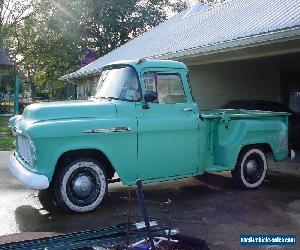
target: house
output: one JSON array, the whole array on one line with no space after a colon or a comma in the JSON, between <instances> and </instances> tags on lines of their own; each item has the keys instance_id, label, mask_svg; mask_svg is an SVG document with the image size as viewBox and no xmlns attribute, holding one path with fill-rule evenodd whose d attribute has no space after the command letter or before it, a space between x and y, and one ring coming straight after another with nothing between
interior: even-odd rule
<instances>
[{"instance_id":1,"label":"house","mask_svg":"<svg viewBox=\"0 0 300 250\"><path fill-rule=\"evenodd\" d=\"M3 48L0 48L0 73L7 73L7 72L9 73L13 71L13 67L14 65L11 61L9 57L8 50Z\"/></svg>"},{"instance_id":2,"label":"house","mask_svg":"<svg viewBox=\"0 0 300 250\"><path fill-rule=\"evenodd\" d=\"M236 99L261 99L281 102L291 106L300 112L300 0L234 0L212 6L205 6L198 4L187 10L178 14L122 46L73 73L63 76L60 80L66 80L78 83L78 93L81 98L85 98L92 93L102 67L109 62L125 59L146 58L169 59L181 61L188 65L191 84L195 98L201 109L208 109L217 108L229 101Z\"/></svg>"},{"instance_id":3,"label":"house","mask_svg":"<svg viewBox=\"0 0 300 250\"><path fill-rule=\"evenodd\" d=\"M10 80L7 79L7 77L14 74L14 64L10 61L8 50L4 48L0 48L0 101L2 100L6 100L5 101L10 99L10 97L9 93L6 92L10 90L8 89L10 88L6 87L10 85Z\"/></svg>"}]
</instances>

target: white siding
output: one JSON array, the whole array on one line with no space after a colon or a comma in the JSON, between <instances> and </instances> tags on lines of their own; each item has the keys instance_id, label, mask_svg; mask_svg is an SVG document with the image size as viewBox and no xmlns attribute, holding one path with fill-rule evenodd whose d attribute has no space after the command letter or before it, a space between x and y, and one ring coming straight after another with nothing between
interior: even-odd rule
<instances>
[{"instance_id":1,"label":"white siding","mask_svg":"<svg viewBox=\"0 0 300 250\"><path fill-rule=\"evenodd\" d=\"M233 62L231 63L221 63L197 66L190 66L190 79L194 97L202 110L218 108L227 102L238 99L260 99L274 101L280 101L280 71L275 67L271 65L239 62Z\"/></svg>"}]
</instances>

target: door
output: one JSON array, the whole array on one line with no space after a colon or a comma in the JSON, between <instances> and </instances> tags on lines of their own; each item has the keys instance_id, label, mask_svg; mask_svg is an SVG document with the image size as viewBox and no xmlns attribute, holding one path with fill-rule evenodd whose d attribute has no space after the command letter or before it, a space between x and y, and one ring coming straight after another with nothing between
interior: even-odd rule
<instances>
[{"instance_id":1,"label":"door","mask_svg":"<svg viewBox=\"0 0 300 250\"><path fill-rule=\"evenodd\" d=\"M161 179L171 177L188 175L197 172L198 156L198 119L196 115L197 106L191 99L191 97L186 95L189 90L187 86L182 84L182 79L186 80L185 75L177 73L159 72L145 72L143 75L143 80L147 91L157 91L158 99L157 103L148 103L148 109L142 108L141 114L138 118L138 151L139 173L139 178L146 180Z\"/></svg>"}]
</instances>

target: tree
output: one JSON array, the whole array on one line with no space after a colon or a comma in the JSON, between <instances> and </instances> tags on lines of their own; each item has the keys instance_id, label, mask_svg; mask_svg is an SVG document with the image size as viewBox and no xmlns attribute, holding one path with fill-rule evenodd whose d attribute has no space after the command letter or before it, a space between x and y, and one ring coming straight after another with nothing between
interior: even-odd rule
<instances>
[{"instance_id":1,"label":"tree","mask_svg":"<svg viewBox=\"0 0 300 250\"><path fill-rule=\"evenodd\" d=\"M10 1L12 0L0 0L0 48L2 48L5 44L7 38L9 38L9 34L11 29L15 26L19 24L23 19L32 14L32 6L30 1L18 0Z\"/></svg>"},{"instance_id":2,"label":"tree","mask_svg":"<svg viewBox=\"0 0 300 250\"><path fill-rule=\"evenodd\" d=\"M11 52L17 59L17 67L23 74L23 78L32 85L32 91L48 93L53 96L56 88L61 88L64 84L58 81L59 77L67 72L74 71L81 67L81 61L87 51L94 53L99 57L122 45L140 34L166 20L169 14L181 10L187 6L186 1L150 0L81 0L45 0L29 1L15 0L13 6L19 6L17 13L12 14L9 19L5 13L5 22L1 19L5 26L0 26L0 32L5 32L5 41L10 47ZM4 7L6 13L10 13L11 6L7 4L10 0L0 0L0 6ZM30 2L30 5L24 4Z\"/></svg>"},{"instance_id":3,"label":"tree","mask_svg":"<svg viewBox=\"0 0 300 250\"><path fill-rule=\"evenodd\" d=\"M164 0L113 0L115 1L105 0L100 1L96 0L90 0L84 2L85 13L81 24L82 28L83 39L88 47L93 49L98 52L98 56L102 56L131 40L135 37L157 25L167 19L168 13L169 11L177 12L188 6L185 1L178 1L172 2Z\"/></svg>"},{"instance_id":4,"label":"tree","mask_svg":"<svg viewBox=\"0 0 300 250\"><path fill-rule=\"evenodd\" d=\"M55 2L42 0L32 4L33 12L22 19L19 25L14 25L14 29L11 29L9 33L10 41L10 47L12 52L18 59L18 68L23 74L23 79L31 85L32 94L35 98L35 91L53 93L55 89L64 85L57 80L67 69L78 69L78 59L79 55L78 51L80 46L80 39L78 36L74 25L65 24L64 19L57 16L59 7Z\"/></svg>"},{"instance_id":5,"label":"tree","mask_svg":"<svg viewBox=\"0 0 300 250\"><path fill-rule=\"evenodd\" d=\"M0 0L0 49L5 48L11 48L10 43L12 37L11 36L14 32L16 26L20 24L24 18L31 15L32 10L31 5L29 1L16 0L12 1L8 0ZM5 91L13 92L14 87L13 83L14 83L14 75L8 75L6 76L0 76L0 80L1 84L0 89L1 91Z\"/></svg>"}]
</instances>

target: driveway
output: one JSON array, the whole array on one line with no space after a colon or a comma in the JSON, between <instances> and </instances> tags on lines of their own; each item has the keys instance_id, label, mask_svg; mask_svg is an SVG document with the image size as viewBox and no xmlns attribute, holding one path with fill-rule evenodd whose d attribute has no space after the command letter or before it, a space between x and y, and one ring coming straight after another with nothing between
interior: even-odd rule
<instances>
[{"instance_id":1,"label":"driveway","mask_svg":"<svg viewBox=\"0 0 300 250\"><path fill-rule=\"evenodd\" d=\"M296 234L299 247L300 233L300 157L293 162L289 161L278 163L271 162L269 166L270 170L267 179L261 188L249 191L239 190L232 185L230 173L210 174L200 177L183 179L177 181L145 186L145 196L147 200L163 202L170 198L172 202L171 212L173 228L179 228L182 232L199 237L208 241L211 249L241 249L239 242L239 234L263 234L267 233L290 234ZM117 224L126 221L124 214L127 209L127 203L119 198L127 195L127 188L118 183L110 185L109 195L104 204L96 211L86 214L68 214L58 210L48 201L48 196L43 193L26 189L12 176L7 168L7 163L9 152L0 152L0 219L1 223L0 232L0 243L18 239L31 238L89 229ZM162 212L162 208L153 202L149 202L147 206L151 217L160 218L161 222L166 222L167 215ZM133 214L137 221L141 220L140 213L136 205ZM45 207L40 204L41 199Z\"/></svg>"}]
</instances>

